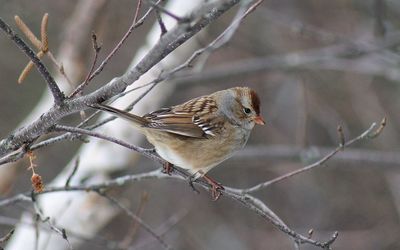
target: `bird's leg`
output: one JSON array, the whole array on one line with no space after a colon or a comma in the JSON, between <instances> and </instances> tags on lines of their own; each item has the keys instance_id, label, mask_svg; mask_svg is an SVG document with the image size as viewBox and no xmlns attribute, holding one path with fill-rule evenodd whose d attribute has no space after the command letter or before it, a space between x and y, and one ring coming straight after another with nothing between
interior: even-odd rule
<instances>
[{"instance_id":1,"label":"bird's leg","mask_svg":"<svg viewBox=\"0 0 400 250\"><path fill-rule=\"evenodd\" d=\"M207 175L204 175L203 177L211 186L211 194L213 201L217 201L221 195L222 194L220 190L224 190L224 187L219 183L212 178Z\"/></svg>"},{"instance_id":2,"label":"bird's leg","mask_svg":"<svg viewBox=\"0 0 400 250\"><path fill-rule=\"evenodd\" d=\"M167 162L163 164L163 173L165 173L169 175L171 175L171 173L173 170L173 164L169 162Z\"/></svg>"},{"instance_id":3,"label":"bird's leg","mask_svg":"<svg viewBox=\"0 0 400 250\"><path fill-rule=\"evenodd\" d=\"M195 179L196 175L196 174L189 176L188 181L189 179L189 185L195 193L199 194L200 192L195 188L193 183L196 178Z\"/></svg>"}]
</instances>

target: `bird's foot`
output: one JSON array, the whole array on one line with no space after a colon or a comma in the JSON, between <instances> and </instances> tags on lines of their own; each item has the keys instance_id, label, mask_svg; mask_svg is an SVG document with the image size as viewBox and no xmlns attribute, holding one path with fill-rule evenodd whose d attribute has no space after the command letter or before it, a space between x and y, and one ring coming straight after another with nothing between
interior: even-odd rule
<instances>
[{"instance_id":1,"label":"bird's foot","mask_svg":"<svg viewBox=\"0 0 400 250\"><path fill-rule=\"evenodd\" d=\"M173 164L172 164L168 162L166 162L163 166L163 173L165 173L169 175L171 175L171 173L173 170Z\"/></svg>"},{"instance_id":2,"label":"bird's foot","mask_svg":"<svg viewBox=\"0 0 400 250\"><path fill-rule=\"evenodd\" d=\"M221 190L224 190L224 187L219 183L212 178L206 175L203 176L203 177L208 183L211 187L211 196L213 201L217 201L222 194Z\"/></svg>"}]
</instances>

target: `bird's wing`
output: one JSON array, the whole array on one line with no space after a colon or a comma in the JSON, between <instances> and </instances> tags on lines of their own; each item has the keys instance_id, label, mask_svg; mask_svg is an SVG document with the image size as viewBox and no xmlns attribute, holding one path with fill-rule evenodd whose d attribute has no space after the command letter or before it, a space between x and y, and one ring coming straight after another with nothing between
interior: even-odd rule
<instances>
[{"instance_id":1,"label":"bird's wing","mask_svg":"<svg viewBox=\"0 0 400 250\"><path fill-rule=\"evenodd\" d=\"M218 110L218 108L213 98L205 97L199 97L180 105L155 111L146 115L143 117L150 122L144 126L150 128L157 129L184 136L196 138L208 138L216 136L221 130L224 124L222 119L216 115Z\"/></svg>"}]
</instances>

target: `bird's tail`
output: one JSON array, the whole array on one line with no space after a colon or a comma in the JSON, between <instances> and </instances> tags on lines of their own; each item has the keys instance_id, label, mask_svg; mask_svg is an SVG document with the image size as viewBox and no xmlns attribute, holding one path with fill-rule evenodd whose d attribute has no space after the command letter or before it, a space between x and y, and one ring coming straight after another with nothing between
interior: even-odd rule
<instances>
[{"instance_id":1,"label":"bird's tail","mask_svg":"<svg viewBox=\"0 0 400 250\"><path fill-rule=\"evenodd\" d=\"M122 110L117 109L107 105L101 104L90 104L92 105L87 105L89 106L96 109L108 112L117 116L125 119L129 121L134 122L132 123L138 127L144 127L148 122L145 118L138 116Z\"/></svg>"}]
</instances>

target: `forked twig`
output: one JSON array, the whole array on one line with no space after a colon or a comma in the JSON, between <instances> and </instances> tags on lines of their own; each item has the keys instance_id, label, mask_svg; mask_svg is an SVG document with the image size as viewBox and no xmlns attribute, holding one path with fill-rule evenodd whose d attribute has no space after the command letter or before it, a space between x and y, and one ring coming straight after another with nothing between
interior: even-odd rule
<instances>
[{"instance_id":1,"label":"forked twig","mask_svg":"<svg viewBox=\"0 0 400 250\"><path fill-rule=\"evenodd\" d=\"M97 191L98 194L104 197L110 201L115 205L125 212L125 214L141 225L144 230L146 231L153 237L162 245L164 249L172 249L162 238L162 237L155 232L152 228L139 217L136 215L114 198L102 192Z\"/></svg>"},{"instance_id":2,"label":"forked twig","mask_svg":"<svg viewBox=\"0 0 400 250\"><path fill-rule=\"evenodd\" d=\"M131 25L128 30L119 42L114 48L108 55L101 63L98 67L91 75L89 78L89 82L90 81L103 70L106 65L124 43L133 31L135 29L142 25L147 17L153 10L155 8L151 8L138 20L137 21L137 16L139 12L138 9L135 13L135 16ZM158 0L157 4L162 1ZM139 7L139 2L138 5Z\"/></svg>"},{"instance_id":3,"label":"forked twig","mask_svg":"<svg viewBox=\"0 0 400 250\"><path fill-rule=\"evenodd\" d=\"M316 162L299 169L280 176L271 180L261 183L250 188L242 189L238 190L242 194L255 192L265 188L271 185L284 180L291 177L323 165L325 163L344 148L348 147L357 142L364 139L368 139L379 131L379 133L382 131L381 126L376 130L374 131L377 123L373 123L368 129L358 136L342 145L340 145L332 151L322 158Z\"/></svg>"}]
</instances>

